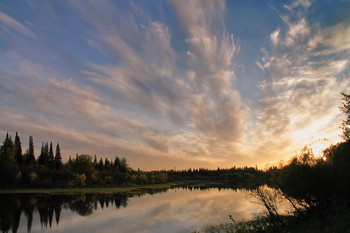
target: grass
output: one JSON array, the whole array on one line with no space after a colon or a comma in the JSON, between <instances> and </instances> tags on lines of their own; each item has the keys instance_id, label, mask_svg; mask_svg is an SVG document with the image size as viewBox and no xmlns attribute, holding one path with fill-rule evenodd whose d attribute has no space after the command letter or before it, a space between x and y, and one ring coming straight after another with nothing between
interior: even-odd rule
<instances>
[{"instance_id":1,"label":"grass","mask_svg":"<svg viewBox=\"0 0 350 233\"><path fill-rule=\"evenodd\" d=\"M201 187L209 185L221 184L217 182L215 183L211 181L180 181L176 182L170 182L162 184L135 185L129 186L104 187L95 187L73 188L37 188L31 189L33 188L23 189L0 189L0 194L11 194L9 193L18 194L69 194L92 193L102 193L106 194L115 193L120 193L140 191L146 191L152 189L161 189L184 186Z\"/></svg>"},{"instance_id":2,"label":"grass","mask_svg":"<svg viewBox=\"0 0 350 233\"><path fill-rule=\"evenodd\" d=\"M125 192L142 191L152 189L162 189L177 186L177 183L167 183L163 184L141 185L130 186L108 187L95 187L73 188L54 188L44 189L46 188L38 189L2 189L0 190L0 194L20 193L27 194L68 194L91 193L118 193Z\"/></svg>"},{"instance_id":3,"label":"grass","mask_svg":"<svg viewBox=\"0 0 350 233\"><path fill-rule=\"evenodd\" d=\"M235 222L218 224L219 225L209 225L202 228L198 230L193 231L192 233L350 233L350 214L349 212L328 216L325 218L319 218L315 217L303 218L297 217L299 216L287 215L281 216L286 226L272 224L268 216L264 215L260 215L251 220L244 220Z\"/></svg>"}]
</instances>

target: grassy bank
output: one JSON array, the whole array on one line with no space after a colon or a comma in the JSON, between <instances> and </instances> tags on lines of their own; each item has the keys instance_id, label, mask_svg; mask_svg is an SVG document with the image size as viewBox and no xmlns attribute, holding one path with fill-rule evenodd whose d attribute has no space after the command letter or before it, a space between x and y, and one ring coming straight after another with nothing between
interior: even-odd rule
<instances>
[{"instance_id":1,"label":"grassy bank","mask_svg":"<svg viewBox=\"0 0 350 233\"><path fill-rule=\"evenodd\" d=\"M306 218L302 218L295 216L281 216L284 223L284 226L272 224L268 216L264 215L258 216L251 220L232 222L228 223L224 223L216 225L210 225L206 226L201 229L193 231L192 233L346 233L350 232L350 213L344 213L330 216L326 219L321 219L314 217Z\"/></svg>"},{"instance_id":2,"label":"grassy bank","mask_svg":"<svg viewBox=\"0 0 350 233\"><path fill-rule=\"evenodd\" d=\"M97 187L75 188L70 188L36 189L4 189L0 190L0 194L20 193L27 194L68 194L91 193L117 193L124 192L143 191L151 189L161 189L173 187L178 185L182 183L178 183L174 182L174 183L159 184L147 185L123 186L117 187Z\"/></svg>"},{"instance_id":3,"label":"grassy bank","mask_svg":"<svg viewBox=\"0 0 350 233\"><path fill-rule=\"evenodd\" d=\"M0 189L0 194L20 193L27 194L68 194L91 193L107 193L105 194L112 193L130 192L139 191L145 191L153 189L163 189L167 188L187 186L196 187L208 187L218 185L223 185L223 182L213 181L208 181L210 180L205 181L201 180L202 181L197 181L193 180L193 181L186 180L186 181L171 182L162 184L137 185L128 186L106 187L96 187L74 188L51 188L47 189L43 188L39 189Z\"/></svg>"}]
</instances>

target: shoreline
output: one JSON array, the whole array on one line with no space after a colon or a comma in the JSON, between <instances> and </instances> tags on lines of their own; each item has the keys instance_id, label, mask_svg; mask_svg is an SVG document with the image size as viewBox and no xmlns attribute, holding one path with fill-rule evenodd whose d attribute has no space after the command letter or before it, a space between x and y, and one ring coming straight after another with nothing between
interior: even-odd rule
<instances>
[{"instance_id":1,"label":"shoreline","mask_svg":"<svg viewBox=\"0 0 350 233\"><path fill-rule=\"evenodd\" d=\"M209 185L222 185L227 182L222 181L188 180L182 181L177 181L160 184L133 185L129 186L99 187L94 187L72 188L12 188L0 189L0 194L72 194L95 193L103 193L107 194L114 193L120 193L131 192L144 191L152 189L161 189L177 187L186 186L186 185L194 187L206 187Z\"/></svg>"}]
</instances>

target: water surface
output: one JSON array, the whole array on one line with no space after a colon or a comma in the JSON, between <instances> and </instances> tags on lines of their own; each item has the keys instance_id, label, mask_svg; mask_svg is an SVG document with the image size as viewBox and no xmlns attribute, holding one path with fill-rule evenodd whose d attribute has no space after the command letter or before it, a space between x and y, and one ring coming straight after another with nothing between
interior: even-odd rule
<instances>
[{"instance_id":1,"label":"water surface","mask_svg":"<svg viewBox=\"0 0 350 233\"><path fill-rule=\"evenodd\" d=\"M58 195L36 195L12 194L0 195L1 200L0 221L0 225L3 232L47 232L51 233L58 232L66 233L71 232L129 232L165 232L169 233L182 232L189 232L209 224L217 224L231 221L228 216L230 215L236 220L249 219L263 210L262 206L252 203L247 196L245 191L229 189L208 189L204 190L194 189L184 189L174 189L154 191L150 193L100 194Z\"/></svg>"}]
</instances>

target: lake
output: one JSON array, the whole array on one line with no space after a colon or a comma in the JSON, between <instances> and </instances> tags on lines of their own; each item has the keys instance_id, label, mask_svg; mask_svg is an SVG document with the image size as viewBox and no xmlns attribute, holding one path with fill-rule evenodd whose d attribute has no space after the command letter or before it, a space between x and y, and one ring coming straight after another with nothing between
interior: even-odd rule
<instances>
[{"instance_id":1,"label":"lake","mask_svg":"<svg viewBox=\"0 0 350 233\"><path fill-rule=\"evenodd\" d=\"M216 224L230 222L229 214L236 220L249 219L263 210L262 206L251 202L247 196L247 192L242 190L211 188L213 189L173 188L174 189L152 190L146 192L107 194L78 194L72 195L24 194L0 194L0 224L2 232L57 232L97 232L101 233L112 232L144 232L161 233L190 232L209 224Z\"/></svg>"}]
</instances>

